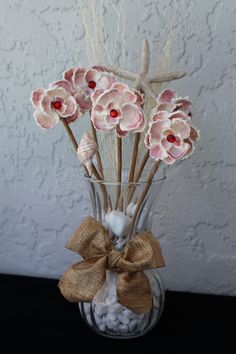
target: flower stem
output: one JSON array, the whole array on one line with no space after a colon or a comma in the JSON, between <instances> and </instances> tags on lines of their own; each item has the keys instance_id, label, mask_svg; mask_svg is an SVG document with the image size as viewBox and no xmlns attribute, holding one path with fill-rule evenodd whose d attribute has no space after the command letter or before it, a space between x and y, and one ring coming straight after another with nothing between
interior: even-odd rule
<instances>
[{"instance_id":1,"label":"flower stem","mask_svg":"<svg viewBox=\"0 0 236 354\"><path fill-rule=\"evenodd\" d=\"M135 174L134 178L134 182L137 183L139 180L146 164L150 156L149 151L147 151L143 158L139 167ZM132 199L133 195L135 191L135 186L132 186L128 194L126 202L126 207L128 206Z\"/></svg>"},{"instance_id":2,"label":"flower stem","mask_svg":"<svg viewBox=\"0 0 236 354\"><path fill-rule=\"evenodd\" d=\"M149 153L149 149L144 156L142 161L141 162L141 163L137 172L135 173L134 182L138 182L140 178L146 164L149 158L150 154Z\"/></svg>"},{"instance_id":3,"label":"flower stem","mask_svg":"<svg viewBox=\"0 0 236 354\"><path fill-rule=\"evenodd\" d=\"M75 150L77 153L78 145L78 144L71 129L69 125L66 121L65 119L61 118L61 120L67 132ZM100 184L100 188L103 196L104 207L104 211L107 212L109 201L108 195L105 186L102 184ZM92 164L92 171L96 179L102 181L103 179L100 174L97 170L93 163ZM86 176L89 176L89 173L86 167L84 166L83 165L85 172ZM93 193L95 193L94 190L94 186L93 189ZM92 183L91 184L92 186Z\"/></svg>"},{"instance_id":4,"label":"flower stem","mask_svg":"<svg viewBox=\"0 0 236 354\"><path fill-rule=\"evenodd\" d=\"M143 202L148 192L152 182L153 178L155 175L160 165L161 161L162 160L158 160L157 162L156 160L151 170L144 188L137 202L134 214L132 218L132 222L130 227L128 239L131 237L133 230L133 229L135 225L136 219L138 215Z\"/></svg>"},{"instance_id":5,"label":"flower stem","mask_svg":"<svg viewBox=\"0 0 236 354\"><path fill-rule=\"evenodd\" d=\"M133 182L136 166L137 158L138 154L138 150L141 134L142 133L136 133L135 136L135 140L133 146L132 156L130 169L129 173L128 182Z\"/></svg>"},{"instance_id":6,"label":"flower stem","mask_svg":"<svg viewBox=\"0 0 236 354\"><path fill-rule=\"evenodd\" d=\"M66 130L71 141L76 152L77 152L78 146L78 144L71 129L69 125L66 121L65 119L61 118L61 120Z\"/></svg>"},{"instance_id":7,"label":"flower stem","mask_svg":"<svg viewBox=\"0 0 236 354\"><path fill-rule=\"evenodd\" d=\"M92 163L92 172L98 181L102 181L101 175L99 173L95 165Z\"/></svg>"},{"instance_id":8,"label":"flower stem","mask_svg":"<svg viewBox=\"0 0 236 354\"><path fill-rule=\"evenodd\" d=\"M122 171L122 138L118 137L117 138L117 181L116 196L116 200L115 207L117 210L119 203L121 189Z\"/></svg>"},{"instance_id":9,"label":"flower stem","mask_svg":"<svg viewBox=\"0 0 236 354\"><path fill-rule=\"evenodd\" d=\"M131 162L128 179L128 182L131 183L134 181L134 178L137 160L139 145L141 134L142 133L136 133L135 135L135 139L133 144L133 148ZM130 185L128 185L126 193L126 200L125 207L127 207L130 201L131 200L130 195L135 189L134 186Z\"/></svg>"},{"instance_id":10,"label":"flower stem","mask_svg":"<svg viewBox=\"0 0 236 354\"><path fill-rule=\"evenodd\" d=\"M102 181L99 184L103 197L103 207L105 214L108 210L108 205L111 209L111 206L107 191L105 186L102 182L104 181L101 178L101 177L94 164L92 162L92 170L93 174L98 181Z\"/></svg>"},{"instance_id":11,"label":"flower stem","mask_svg":"<svg viewBox=\"0 0 236 354\"><path fill-rule=\"evenodd\" d=\"M101 156L99 151L99 147L98 142L96 129L94 127L92 121L90 121L91 125L92 135L95 142L96 142L97 148L95 155L97 160L98 169L99 173L103 180L104 180L103 170Z\"/></svg>"}]
</instances>

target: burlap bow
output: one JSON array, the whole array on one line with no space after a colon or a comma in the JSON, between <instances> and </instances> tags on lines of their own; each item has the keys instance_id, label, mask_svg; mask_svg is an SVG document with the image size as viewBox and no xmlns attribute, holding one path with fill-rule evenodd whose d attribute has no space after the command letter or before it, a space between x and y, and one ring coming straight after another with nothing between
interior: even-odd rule
<instances>
[{"instance_id":1,"label":"burlap bow","mask_svg":"<svg viewBox=\"0 0 236 354\"><path fill-rule=\"evenodd\" d=\"M126 245L123 252L119 252L113 248L112 242L105 228L97 221L93 217L88 217L82 223L66 245L67 248L81 255L84 259L70 267L64 274L59 282L59 287L61 292L66 299L71 302L77 302L82 301L87 302L91 302L97 292L102 286L106 279L106 269L111 270L118 273L117 284L117 301L124 306L139 314L148 311L152 306L152 293L148 278L142 270L158 268L164 266L164 261L159 243L150 231L146 231L132 238Z\"/></svg>"}]
</instances>

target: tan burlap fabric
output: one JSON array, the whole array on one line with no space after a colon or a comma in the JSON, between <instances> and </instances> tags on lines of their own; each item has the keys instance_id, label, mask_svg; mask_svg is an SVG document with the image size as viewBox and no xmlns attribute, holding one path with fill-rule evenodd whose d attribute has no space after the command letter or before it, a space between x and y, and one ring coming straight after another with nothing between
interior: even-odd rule
<instances>
[{"instance_id":1,"label":"tan burlap fabric","mask_svg":"<svg viewBox=\"0 0 236 354\"><path fill-rule=\"evenodd\" d=\"M97 292L105 282L107 269L111 270L118 273L117 286L117 298L118 302L138 314L148 311L152 306L152 293L148 278L142 270L158 268L164 266L164 261L159 243L150 231L145 231L134 237L128 242L122 252L117 251L113 247L111 239L102 225L92 217L87 217L78 228L67 244L66 247L82 256L83 260L71 266L64 274L59 282L59 288L65 298L71 302L78 302L80 301L91 302Z\"/></svg>"}]
</instances>

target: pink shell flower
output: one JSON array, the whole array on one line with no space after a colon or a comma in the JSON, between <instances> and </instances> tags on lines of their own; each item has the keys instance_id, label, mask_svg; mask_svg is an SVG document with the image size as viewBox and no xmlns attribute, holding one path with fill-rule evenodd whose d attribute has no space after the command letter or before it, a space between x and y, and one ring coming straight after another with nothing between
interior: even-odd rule
<instances>
[{"instance_id":1,"label":"pink shell flower","mask_svg":"<svg viewBox=\"0 0 236 354\"><path fill-rule=\"evenodd\" d=\"M41 128L48 129L53 128L59 121L61 116L69 123L73 122L81 116L81 113L75 99L71 94L69 87L63 87L63 85L57 85L52 86L52 85L46 90L42 88L37 89L32 92L31 101L35 109L34 116L36 122Z\"/></svg>"},{"instance_id":2,"label":"pink shell flower","mask_svg":"<svg viewBox=\"0 0 236 354\"><path fill-rule=\"evenodd\" d=\"M144 113L140 106L142 102L142 96L136 91L132 90L125 84L116 81L108 90L96 90L92 98L93 104L93 108L91 112L91 119L96 130L103 131L115 128L118 136L121 137L127 136L130 131L137 132L142 132L146 125Z\"/></svg>"},{"instance_id":3,"label":"pink shell flower","mask_svg":"<svg viewBox=\"0 0 236 354\"><path fill-rule=\"evenodd\" d=\"M64 74L64 79L69 82L73 90L73 94L82 111L84 112L92 110L92 104L91 95L98 89L106 90L116 81L115 77L106 67L100 66L94 66L90 69L87 69L79 67L72 68L68 70Z\"/></svg>"},{"instance_id":4,"label":"pink shell flower","mask_svg":"<svg viewBox=\"0 0 236 354\"><path fill-rule=\"evenodd\" d=\"M179 97L175 91L168 89L166 89L161 92L157 98L157 105L153 113L154 113L158 111L166 111L170 112L181 111L183 112L191 117L191 111L192 105L188 97L183 98Z\"/></svg>"},{"instance_id":5,"label":"pink shell flower","mask_svg":"<svg viewBox=\"0 0 236 354\"><path fill-rule=\"evenodd\" d=\"M173 164L176 160L183 159L189 156L193 151L193 142L199 138L199 132L190 124L191 122L190 118L184 113L180 111L178 111L173 114L166 111L159 111L153 115L148 131L145 137L145 143L147 147L150 151L150 156L156 160L162 160L168 164Z\"/></svg>"}]
</instances>

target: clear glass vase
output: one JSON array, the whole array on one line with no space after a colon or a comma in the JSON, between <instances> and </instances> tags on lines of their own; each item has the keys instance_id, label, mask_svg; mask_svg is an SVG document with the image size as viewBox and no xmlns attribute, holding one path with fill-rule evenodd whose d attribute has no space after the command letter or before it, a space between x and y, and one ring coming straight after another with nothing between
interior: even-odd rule
<instances>
[{"instance_id":1,"label":"clear glass vase","mask_svg":"<svg viewBox=\"0 0 236 354\"><path fill-rule=\"evenodd\" d=\"M133 183L124 182L120 183L98 181L91 178L86 178L86 182L90 193L93 215L98 221L104 225L113 242L114 247L121 252L130 238L146 230L151 231L151 228L156 205L164 178L152 181L152 183L143 182ZM106 270L106 280L103 286L97 293L91 303L80 302L79 307L82 317L87 325L99 334L115 338L129 338L141 336L148 332L159 321L164 305L164 301L165 295L163 281L157 269L153 269L144 271L148 278L151 286L153 306L149 311L141 314L137 314L117 302L116 287L117 273L110 270ZM126 171L123 171L122 181L127 177Z\"/></svg>"}]
</instances>

